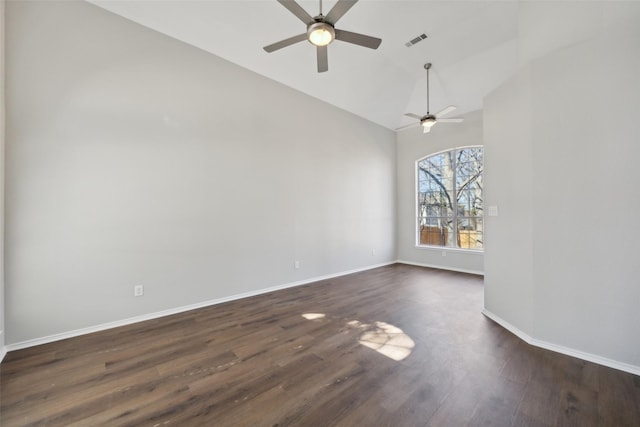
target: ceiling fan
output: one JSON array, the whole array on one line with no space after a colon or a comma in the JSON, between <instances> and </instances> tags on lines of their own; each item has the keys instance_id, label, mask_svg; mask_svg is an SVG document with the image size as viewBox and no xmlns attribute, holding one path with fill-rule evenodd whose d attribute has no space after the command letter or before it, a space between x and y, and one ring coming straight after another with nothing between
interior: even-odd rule
<instances>
[{"instance_id":1,"label":"ceiling fan","mask_svg":"<svg viewBox=\"0 0 640 427\"><path fill-rule=\"evenodd\" d=\"M412 113L407 113L404 115L419 120L419 122L396 128L396 130L402 130L417 126L423 126L423 133L427 133L430 131L431 127L438 123L460 123L465 119L461 117L449 118L443 118L442 116L449 114L457 108L452 105L447 107L435 114L430 114L429 101L429 71L432 65L431 63L427 63L423 66L427 71L427 114L423 116Z\"/></svg>"},{"instance_id":2,"label":"ceiling fan","mask_svg":"<svg viewBox=\"0 0 640 427\"><path fill-rule=\"evenodd\" d=\"M320 10L319 15L312 17L294 0L276 0L308 26L306 32L280 41L264 47L265 51L270 53L304 40L307 40L316 47L317 53L317 68L318 72L326 72L328 69L327 47L334 39L373 49L377 49L381 43L381 39L361 34L338 29L334 27L337 22L358 0L339 0L333 7L325 17L322 12L322 0L320 0Z\"/></svg>"}]
</instances>

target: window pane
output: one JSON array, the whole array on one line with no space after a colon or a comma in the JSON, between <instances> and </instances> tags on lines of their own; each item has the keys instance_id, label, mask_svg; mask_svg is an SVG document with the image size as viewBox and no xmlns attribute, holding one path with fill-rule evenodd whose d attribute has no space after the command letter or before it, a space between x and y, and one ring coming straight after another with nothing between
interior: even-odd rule
<instances>
[{"instance_id":1,"label":"window pane","mask_svg":"<svg viewBox=\"0 0 640 427\"><path fill-rule=\"evenodd\" d=\"M419 244L424 245L478 249L482 249L482 227L478 228L478 221L482 220L483 187L482 183L483 163L483 147L467 147L437 154L418 161L418 208Z\"/></svg>"},{"instance_id":2,"label":"window pane","mask_svg":"<svg viewBox=\"0 0 640 427\"><path fill-rule=\"evenodd\" d=\"M458 218L458 247L465 249L483 249L483 223L481 218L472 217L470 218Z\"/></svg>"},{"instance_id":3,"label":"window pane","mask_svg":"<svg viewBox=\"0 0 640 427\"><path fill-rule=\"evenodd\" d=\"M429 217L427 218L421 218L421 224L419 228L419 241L421 245L439 246L446 247L454 247L453 230L453 221L449 218L439 218Z\"/></svg>"}]
</instances>

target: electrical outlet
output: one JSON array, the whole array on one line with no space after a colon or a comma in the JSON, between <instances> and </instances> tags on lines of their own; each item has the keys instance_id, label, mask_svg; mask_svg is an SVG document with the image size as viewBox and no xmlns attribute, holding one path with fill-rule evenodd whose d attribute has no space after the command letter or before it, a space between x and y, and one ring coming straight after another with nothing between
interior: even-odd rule
<instances>
[{"instance_id":1,"label":"electrical outlet","mask_svg":"<svg viewBox=\"0 0 640 427\"><path fill-rule=\"evenodd\" d=\"M134 296L136 297L143 296L144 292L144 288L143 285L138 285L134 286Z\"/></svg>"},{"instance_id":2,"label":"electrical outlet","mask_svg":"<svg viewBox=\"0 0 640 427\"><path fill-rule=\"evenodd\" d=\"M294 261L294 267L295 269L299 269L300 267L300 261L296 261L298 260Z\"/></svg>"},{"instance_id":3,"label":"electrical outlet","mask_svg":"<svg viewBox=\"0 0 640 427\"><path fill-rule=\"evenodd\" d=\"M376 250L374 247L371 252L371 255L374 256L376 255Z\"/></svg>"},{"instance_id":4,"label":"electrical outlet","mask_svg":"<svg viewBox=\"0 0 640 427\"><path fill-rule=\"evenodd\" d=\"M446 253L447 255L446 251L442 251L441 254L443 257L446 257Z\"/></svg>"}]
</instances>

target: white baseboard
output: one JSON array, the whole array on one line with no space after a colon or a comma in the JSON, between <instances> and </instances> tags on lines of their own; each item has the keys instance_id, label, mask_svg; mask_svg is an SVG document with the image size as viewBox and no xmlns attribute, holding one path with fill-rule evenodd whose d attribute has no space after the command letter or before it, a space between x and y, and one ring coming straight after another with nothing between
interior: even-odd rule
<instances>
[{"instance_id":1,"label":"white baseboard","mask_svg":"<svg viewBox=\"0 0 640 427\"><path fill-rule=\"evenodd\" d=\"M475 270L464 269L439 265L435 265L420 263L398 259L397 262L398 263L417 266L438 269L452 271L465 273L484 276L484 272Z\"/></svg>"},{"instance_id":2,"label":"white baseboard","mask_svg":"<svg viewBox=\"0 0 640 427\"><path fill-rule=\"evenodd\" d=\"M7 353L7 349L5 345L4 344L4 340L3 331L0 331L0 361L1 363Z\"/></svg>"},{"instance_id":3,"label":"white baseboard","mask_svg":"<svg viewBox=\"0 0 640 427\"><path fill-rule=\"evenodd\" d=\"M250 297L307 284L333 278L347 275L385 266L395 264L396 260L391 262L383 263L337 273L310 278L298 281L233 295L174 308L169 309L125 319L51 335L6 345L3 350L5 354L9 351L13 351L75 337L127 325L180 313L196 309Z\"/></svg>"},{"instance_id":4,"label":"white baseboard","mask_svg":"<svg viewBox=\"0 0 640 427\"><path fill-rule=\"evenodd\" d=\"M482 311L483 314L529 344L541 348L574 357L580 359L626 372L636 375L640 375L640 367L589 353L540 340L532 337L498 316L489 311L485 307Z\"/></svg>"}]
</instances>

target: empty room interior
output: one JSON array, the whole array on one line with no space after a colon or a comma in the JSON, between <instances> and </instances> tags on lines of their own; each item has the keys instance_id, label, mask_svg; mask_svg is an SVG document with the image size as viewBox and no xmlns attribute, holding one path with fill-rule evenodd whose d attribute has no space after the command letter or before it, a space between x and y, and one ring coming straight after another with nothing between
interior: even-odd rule
<instances>
[{"instance_id":1,"label":"empty room interior","mask_svg":"<svg viewBox=\"0 0 640 427\"><path fill-rule=\"evenodd\" d=\"M0 426L640 426L640 169L632 156L640 153L640 2L635 1L173 0L0 0L1 161L0 352Z\"/></svg>"}]
</instances>

